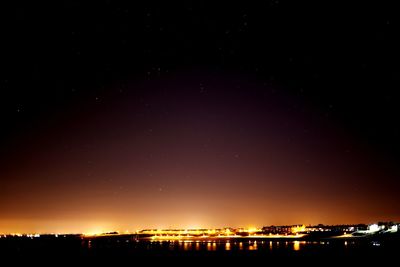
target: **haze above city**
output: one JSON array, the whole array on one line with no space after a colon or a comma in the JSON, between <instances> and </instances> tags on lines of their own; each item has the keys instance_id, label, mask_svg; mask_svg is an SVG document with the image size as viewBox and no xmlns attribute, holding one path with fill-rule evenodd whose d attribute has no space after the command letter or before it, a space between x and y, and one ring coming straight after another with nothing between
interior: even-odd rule
<instances>
[{"instance_id":1,"label":"haze above city","mask_svg":"<svg viewBox=\"0 0 400 267\"><path fill-rule=\"evenodd\" d=\"M4 32L5 48L2 52L2 63L5 67L1 77L0 190L0 233L75 233L120 231L155 228L178 228L262 227L266 225L369 224L381 221L400 221L399 196L399 130L396 92L398 76L392 62L398 62L397 17L388 12L385 6L363 6L368 10L384 10L371 17L365 11L357 20L346 9L340 18L327 14L324 4L286 3L275 1L226 6L215 4L186 3L178 6L149 3L145 4L100 2L95 5L67 1L48 12L39 5L14 5L7 14L8 30ZM321 10L307 15L307 10Z\"/></svg>"}]
</instances>

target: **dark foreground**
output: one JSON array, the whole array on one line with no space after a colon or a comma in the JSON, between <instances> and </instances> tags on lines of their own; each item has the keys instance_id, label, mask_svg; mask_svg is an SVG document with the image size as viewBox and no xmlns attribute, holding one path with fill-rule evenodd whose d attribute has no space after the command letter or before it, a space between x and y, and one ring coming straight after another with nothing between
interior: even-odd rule
<instances>
[{"instance_id":1,"label":"dark foreground","mask_svg":"<svg viewBox=\"0 0 400 267\"><path fill-rule=\"evenodd\" d=\"M137 240L125 236L113 237L85 238L78 236L62 236L58 237L48 236L49 237L31 238L16 237L0 239L0 255L3 262L10 260L14 263L48 263L52 265L68 264L72 266L84 264L110 264L114 267L118 264L126 263L132 266L143 266L143 263L154 264L194 265L193 264L226 266L231 264L247 266L251 264L260 263L264 266L298 264L312 266L319 266L332 265L341 266L366 264L368 266L378 266L388 263L397 266L400 256L400 241L397 237L383 240L369 239L335 239L311 240L259 240L241 239L193 241L160 241Z\"/></svg>"}]
</instances>

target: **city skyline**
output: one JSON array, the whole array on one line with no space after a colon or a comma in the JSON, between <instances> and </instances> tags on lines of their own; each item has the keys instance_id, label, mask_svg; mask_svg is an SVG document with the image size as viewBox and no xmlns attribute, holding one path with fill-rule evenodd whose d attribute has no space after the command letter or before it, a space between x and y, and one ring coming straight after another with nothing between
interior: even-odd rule
<instances>
[{"instance_id":1,"label":"city skyline","mask_svg":"<svg viewBox=\"0 0 400 267\"><path fill-rule=\"evenodd\" d=\"M181 238L200 237L204 238L213 237L251 237L255 238L260 237L282 238L299 237L301 233L303 238L305 234L323 232L331 232L332 236L337 236L350 237L353 233L362 232L367 235L370 234L375 234L379 232L397 233L400 223L391 221L381 221L368 224L363 223L351 224L333 224L329 225L321 224L296 224L252 226L246 227L234 227L230 226L218 227L200 227L176 228L172 227L164 228L154 228L148 227L140 229L131 229L121 230L117 229L109 230L92 228L91 231L79 232L62 232L58 231L48 232L0 232L0 238L9 236L20 237L37 237L49 235L57 236L64 235L81 235L85 237L107 236L120 235L131 235L136 234L146 238L150 237L157 238Z\"/></svg>"}]
</instances>

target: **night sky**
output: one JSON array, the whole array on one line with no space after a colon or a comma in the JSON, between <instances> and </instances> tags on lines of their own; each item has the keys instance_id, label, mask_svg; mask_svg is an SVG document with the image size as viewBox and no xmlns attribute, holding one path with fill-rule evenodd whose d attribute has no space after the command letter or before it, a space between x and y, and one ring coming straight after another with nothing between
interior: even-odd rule
<instances>
[{"instance_id":1,"label":"night sky","mask_svg":"<svg viewBox=\"0 0 400 267\"><path fill-rule=\"evenodd\" d=\"M400 220L399 194L400 154L399 100L396 92L400 87L399 17L393 5L380 1L350 6L344 3L267 0L219 3L194 1L184 1L174 4L149 1L97 1L93 4L84 4L79 1L56 1L50 5L15 3L1 9L0 140L0 232L76 232L193 227L241 227L283 224L311 224L370 223L378 221Z\"/></svg>"}]
</instances>

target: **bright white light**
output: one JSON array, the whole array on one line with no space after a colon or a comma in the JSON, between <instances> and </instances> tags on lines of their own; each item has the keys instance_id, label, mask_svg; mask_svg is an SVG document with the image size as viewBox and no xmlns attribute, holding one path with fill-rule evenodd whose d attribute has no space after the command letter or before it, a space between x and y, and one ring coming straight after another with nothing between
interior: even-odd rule
<instances>
[{"instance_id":1,"label":"bright white light","mask_svg":"<svg viewBox=\"0 0 400 267\"><path fill-rule=\"evenodd\" d=\"M372 224L371 226L370 224L368 228L369 232L376 232L380 230L379 226L376 224Z\"/></svg>"}]
</instances>

